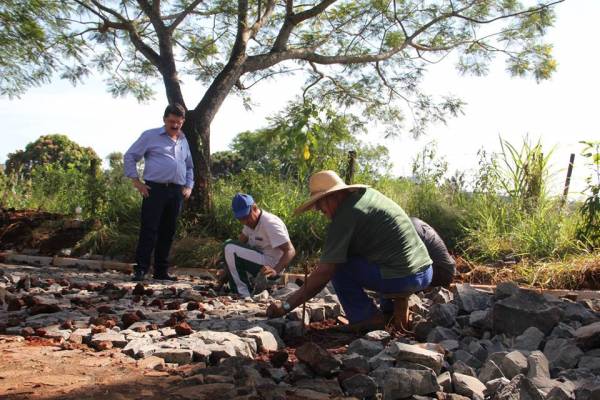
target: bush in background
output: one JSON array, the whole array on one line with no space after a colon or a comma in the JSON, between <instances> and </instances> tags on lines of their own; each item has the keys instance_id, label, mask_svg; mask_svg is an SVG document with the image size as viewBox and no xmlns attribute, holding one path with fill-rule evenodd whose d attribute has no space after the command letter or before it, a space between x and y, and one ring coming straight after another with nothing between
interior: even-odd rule
<instances>
[{"instance_id":1,"label":"bush in background","mask_svg":"<svg viewBox=\"0 0 600 400\"><path fill-rule=\"evenodd\" d=\"M505 260L559 260L569 256L588 252L598 247L598 184L591 180L598 175L596 168L590 178L590 196L583 206L564 207L559 199L549 197L543 188L550 175L540 143L533 145L524 142L521 149L504 142L504 152L496 155L480 152L479 170L470 184L459 171L447 179L447 164L437 154L433 143L415 157L412 178L394 178L380 170L374 171L372 161L380 158L368 156L358 163L353 182L367 184L382 192L402 206L409 215L421 218L436 229L454 253L473 261L494 262ZM72 215L77 206L83 208L83 216L91 220L93 228L75 249L75 254L96 253L132 261L138 236L141 198L123 173L122 154L114 153L109 156L109 168L104 171L47 164L34 167L29 177L0 173L0 199L2 207L38 209ZM213 187L214 210L211 215L196 215L187 210L180 220L172 255L174 263L181 266L215 266L221 256L221 244L225 239L238 237L243 226L231 215L231 199L236 192L245 192L252 195L260 207L281 217L286 224L298 255L293 262L297 264L312 263L319 255L328 222L320 213L312 212L294 215L293 210L309 196L306 175L282 176L281 170L259 171L247 166L238 173L225 173L215 180ZM340 162L343 153L338 153L337 172L343 177L346 163ZM591 148L587 150L592 162L599 162Z\"/></svg>"}]
</instances>

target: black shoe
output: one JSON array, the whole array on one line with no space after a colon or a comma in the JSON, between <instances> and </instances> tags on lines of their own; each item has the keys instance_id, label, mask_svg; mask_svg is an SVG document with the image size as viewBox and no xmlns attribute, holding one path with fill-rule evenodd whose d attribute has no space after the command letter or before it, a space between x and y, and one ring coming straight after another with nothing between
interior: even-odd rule
<instances>
[{"instance_id":1,"label":"black shoe","mask_svg":"<svg viewBox=\"0 0 600 400\"><path fill-rule=\"evenodd\" d=\"M176 276L171 276L166 273L162 274L155 274L153 275L153 279L157 280L161 280L176 281L178 280Z\"/></svg>"},{"instance_id":2,"label":"black shoe","mask_svg":"<svg viewBox=\"0 0 600 400\"><path fill-rule=\"evenodd\" d=\"M139 282L144 280L146 274L145 271L144 271L140 269L135 269L134 272L133 276L132 281Z\"/></svg>"}]
</instances>

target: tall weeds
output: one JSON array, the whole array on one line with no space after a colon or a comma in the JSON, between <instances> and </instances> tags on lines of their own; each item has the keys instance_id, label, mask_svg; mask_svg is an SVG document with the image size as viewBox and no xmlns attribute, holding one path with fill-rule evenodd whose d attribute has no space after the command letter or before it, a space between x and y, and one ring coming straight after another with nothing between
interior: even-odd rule
<instances>
[{"instance_id":1,"label":"tall weeds","mask_svg":"<svg viewBox=\"0 0 600 400\"><path fill-rule=\"evenodd\" d=\"M551 152L545 152L540 141L532 144L525 140L519 147L501 140L501 152L497 154L480 153L479 168L472 182L467 182L463 173L457 173L448 180L447 165L437 154L433 143L414 160L412 179L396 178L364 168L358 170L353 182L371 185L401 205L409 215L423 219L436 229L454 253L475 261L493 261L509 259L555 260L597 248L600 209L598 197L597 169L590 179L590 198L580 213L577 206L561 207L560 202L548 196L546 186L551 174L548 158ZM93 228L78 246L78 253L90 252L132 259L139 227L140 197L123 173L121 157L113 154L109 170L97 173L92 180L90 174L73 169L66 170L48 166L36 168L29 179L0 174L0 206L5 207L40 209L72 215L75 208L80 205L86 218L93 221ZM174 253L178 265L204 265L217 262L221 241L227 238L237 238L243 226L231 215L231 199L236 192L250 192L260 207L281 217L287 226L292 240L298 252L297 263L317 257L323 243L327 221L319 213L309 212L294 216L293 211L308 195L308 185L304 176L297 178L282 178L280 173L265 174L248 167L239 174L214 180L214 210L210 216L185 215L180 221ZM590 164L598 163L597 147L589 147Z\"/></svg>"}]
</instances>

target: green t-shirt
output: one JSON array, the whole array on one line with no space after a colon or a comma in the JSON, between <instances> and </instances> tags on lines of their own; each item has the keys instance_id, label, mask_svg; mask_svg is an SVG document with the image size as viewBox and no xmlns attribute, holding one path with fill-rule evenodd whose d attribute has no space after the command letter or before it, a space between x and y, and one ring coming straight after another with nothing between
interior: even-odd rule
<instances>
[{"instance_id":1,"label":"green t-shirt","mask_svg":"<svg viewBox=\"0 0 600 400\"><path fill-rule=\"evenodd\" d=\"M368 262L378 265L384 279L404 277L419 272L432 263L425 246L419 237L409 218L402 208L393 201L376 190L367 188L352 193L339 205L328 229L324 247L320 261L324 263L345 263L349 257L358 256L366 258Z\"/></svg>"}]
</instances>

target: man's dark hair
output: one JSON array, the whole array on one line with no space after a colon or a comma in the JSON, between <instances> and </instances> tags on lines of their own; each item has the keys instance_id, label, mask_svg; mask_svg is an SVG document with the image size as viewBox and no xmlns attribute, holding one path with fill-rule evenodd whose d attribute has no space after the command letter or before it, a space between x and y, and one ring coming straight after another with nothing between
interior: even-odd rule
<instances>
[{"instance_id":1,"label":"man's dark hair","mask_svg":"<svg viewBox=\"0 0 600 400\"><path fill-rule=\"evenodd\" d=\"M185 118L185 113L186 113L185 109L182 105L177 103L172 103L174 104L169 104L166 108L164 112L164 116L162 117L166 118L171 114L176 115L176 116Z\"/></svg>"}]
</instances>

